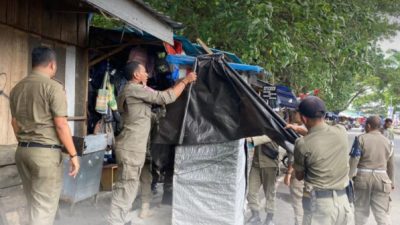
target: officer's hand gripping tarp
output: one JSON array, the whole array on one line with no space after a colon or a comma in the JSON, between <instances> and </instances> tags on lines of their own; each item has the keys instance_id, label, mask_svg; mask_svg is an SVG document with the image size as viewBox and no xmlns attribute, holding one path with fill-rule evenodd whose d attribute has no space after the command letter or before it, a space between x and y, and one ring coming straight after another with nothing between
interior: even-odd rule
<instances>
[{"instance_id":1,"label":"officer's hand gripping tarp","mask_svg":"<svg viewBox=\"0 0 400 225\"><path fill-rule=\"evenodd\" d=\"M198 79L191 89L187 88L180 98L174 103L167 106L167 114L160 122L160 128L159 133L155 139L155 143L164 144L177 144L190 145L220 143L265 134L287 150L292 151L292 145L298 136L294 131L284 129L286 124L267 104L240 76L236 71L231 68L223 58L223 55L206 55L198 57L196 69ZM183 141L179 144L179 137L182 130L184 131ZM191 91L189 96L188 89Z\"/></svg>"}]
</instances>

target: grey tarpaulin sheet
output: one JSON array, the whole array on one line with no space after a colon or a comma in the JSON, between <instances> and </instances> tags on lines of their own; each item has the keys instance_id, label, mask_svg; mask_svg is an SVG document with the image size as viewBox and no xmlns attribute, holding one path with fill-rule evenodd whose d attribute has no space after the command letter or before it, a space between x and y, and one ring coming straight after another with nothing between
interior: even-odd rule
<instances>
[{"instance_id":1,"label":"grey tarpaulin sheet","mask_svg":"<svg viewBox=\"0 0 400 225\"><path fill-rule=\"evenodd\" d=\"M245 171L246 159L244 147L244 139L218 144L212 144L189 146L182 146L176 147L175 162L175 168L173 188L173 202L172 225L244 225L244 205L246 189Z\"/></svg>"}]
</instances>

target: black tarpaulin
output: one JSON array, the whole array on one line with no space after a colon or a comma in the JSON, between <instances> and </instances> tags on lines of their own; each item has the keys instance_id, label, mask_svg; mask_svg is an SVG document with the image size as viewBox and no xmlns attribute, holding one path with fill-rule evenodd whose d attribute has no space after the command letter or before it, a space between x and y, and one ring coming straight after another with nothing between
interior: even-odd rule
<instances>
[{"instance_id":1,"label":"black tarpaulin","mask_svg":"<svg viewBox=\"0 0 400 225\"><path fill-rule=\"evenodd\" d=\"M179 99L174 103L167 106L167 112L166 116L160 120L159 129L159 133L153 142L161 144L177 144L190 145L220 143L255 136L266 134L280 145L288 150L292 149L287 145L293 144L298 135L291 130L284 129L285 123L267 104L227 63L223 58L223 55L205 55L197 57L197 66L195 66L198 77L197 81L191 88L187 88ZM183 139L180 139L181 132Z\"/></svg>"}]
</instances>

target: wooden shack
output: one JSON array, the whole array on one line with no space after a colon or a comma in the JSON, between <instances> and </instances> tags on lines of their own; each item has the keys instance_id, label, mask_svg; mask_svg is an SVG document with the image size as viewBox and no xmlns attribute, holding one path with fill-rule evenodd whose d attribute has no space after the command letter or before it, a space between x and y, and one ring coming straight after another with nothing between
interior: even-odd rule
<instances>
[{"instance_id":1,"label":"wooden shack","mask_svg":"<svg viewBox=\"0 0 400 225\"><path fill-rule=\"evenodd\" d=\"M21 181L18 175L14 159L14 155L17 143L11 125L11 115L9 107L9 92L20 80L29 75L31 68L30 52L33 48L41 45L53 47L57 53L58 67L56 79L64 83L68 102L68 119L74 136L84 136L86 132L86 125L88 81L88 68L90 64L88 56L89 32L91 13L100 12L112 17L116 17L129 26L169 43L173 43L173 28L180 25L154 10L142 0L56 0L0 0L0 134L0 224L21 224L25 222L18 217L23 214L23 198L16 200L14 196L22 196Z\"/></svg>"}]
</instances>

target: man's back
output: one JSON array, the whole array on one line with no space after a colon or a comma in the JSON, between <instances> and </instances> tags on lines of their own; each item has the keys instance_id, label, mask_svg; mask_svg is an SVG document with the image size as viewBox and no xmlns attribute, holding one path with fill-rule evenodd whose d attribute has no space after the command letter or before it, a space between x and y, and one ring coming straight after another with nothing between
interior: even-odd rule
<instances>
[{"instance_id":1,"label":"man's back","mask_svg":"<svg viewBox=\"0 0 400 225\"><path fill-rule=\"evenodd\" d=\"M311 128L308 134L297 141L296 146L295 154L301 157L296 157L296 164L303 165L305 172L305 183L317 189L342 190L347 186L349 181L348 176L349 169L348 162L349 158L348 151L348 142L345 128L339 125L335 126L330 126L326 124L321 124L312 128Z\"/></svg>"},{"instance_id":2,"label":"man's back","mask_svg":"<svg viewBox=\"0 0 400 225\"><path fill-rule=\"evenodd\" d=\"M387 170L387 163L392 153L391 151L390 144L389 140L385 137L377 130L359 136L359 141L362 153L359 161L358 168L373 169L378 169Z\"/></svg>"},{"instance_id":3,"label":"man's back","mask_svg":"<svg viewBox=\"0 0 400 225\"><path fill-rule=\"evenodd\" d=\"M42 75L34 73L25 78L16 85L11 92L10 97L10 102L12 114L16 119L20 128L20 130L17 136L19 142L31 142L31 141L43 144L60 144L56 131L55 131L53 119L55 117L63 117L67 116L67 109L65 93L63 89L62 85L51 79Z\"/></svg>"}]
</instances>

